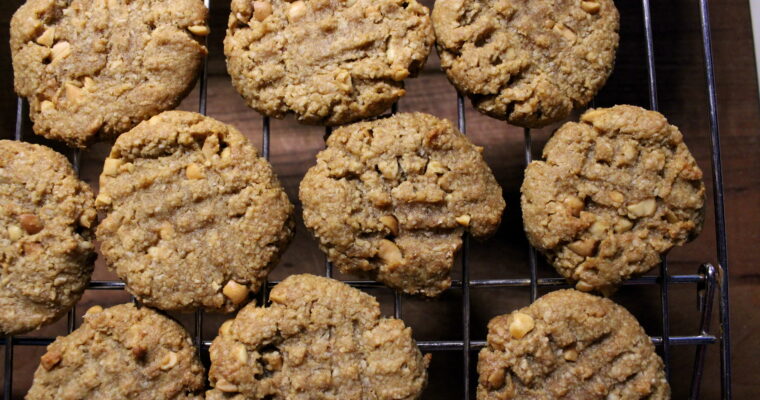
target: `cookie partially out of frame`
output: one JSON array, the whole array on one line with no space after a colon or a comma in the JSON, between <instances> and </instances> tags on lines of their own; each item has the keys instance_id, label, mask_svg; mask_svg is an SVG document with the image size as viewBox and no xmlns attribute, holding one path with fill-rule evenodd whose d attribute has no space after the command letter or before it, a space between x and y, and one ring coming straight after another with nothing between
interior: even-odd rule
<instances>
[{"instance_id":1,"label":"cookie partially out of frame","mask_svg":"<svg viewBox=\"0 0 760 400\"><path fill-rule=\"evenodd\" d=\"M178 323L146 307L138 308L131 304L123 304L103 310L99 305L87 311L82 326L66 336L60 337L47 347L47 352L42 356L31 388L24 399L28 400L77 399L111 399L178 400L203 399L202 391L205 385L204 369L188 334Z\"/></svg>"},{"instance_id":2,"label":"cookie partially out of frame","mask_svg":"<svg viewBox=\"0 0 760 400\"><path fill-rule=\"evenodd\" d=\"M428 9L414 0L233 0L224 47L228 70L235 87L250 107L268 116L282 118L289 113L295 114L299 121L311 124L338 125L381 114L406 93L402 85L405 78L415 76L422 67L433 44L434 36Z\"/></svg>"},{"instance_id":3,"label":"cookie partially out of frame","mask_svg":"<svg viewBox=\"0 0 760 400\"><path fill-rule=\"evenodd\" d=\"M538 299L528 307L492 319L488 325L487 346L480 351L477 368L479 376L477 394L477 400L516 399L670 399L670 389L664 373L662 360L655 352L654 346L636 319L625 309L609 300L569 289L553 292Z\"/></svg>"},{"instance_id":4,"label":"cookie partially out of frame","mask_svg":"<svg viewBox=\"0 0 760 400\"><path fill-rule=\"evenodd\" d=\"M543 151L544 160L532 162L526 169L521 200L525 228L529 241L546 255L551 264L580 290L597 290L609 295L626 279L645 273L660 262L661 256L671 248L693 239L701 231L704 215L704 188L702 173L685 144L681 132L659 113L632 106L616 106L611 108L590 110L583 114L580 123L568 123L562 126L547 143Z\"/></svg>"},{"instance_id":5,"label":"cookie partially out of frame","mask_svg":"<svg viewBox=\"0 0 760 400\"><path fill-rule=\"evenodd\" d=\"M468 95L477 109L490 116L506 120L515 125L536 128L564 119L573 109L586 105L603 85L612 70L618 43L619 15L612 0L437 0L433 12L433 21L442 68L458 90Z\"/></svg>"},{"instance_id":6,"label":"cookie partially out of frame","mask_svg":"<svg viewBox=\"0 0 760 400\"><path fill-rule=\"evenodd\" d=\"M235 319L224 323L210 349L211 365L209 379L213 389L207 392L206 399L217 400L233 398L239 400L270 399L293 399L358 400L367 399L390 400L410 400L419 398L427 382L427 367L430 357L423 357L412 337L411 329L398 319L381 317L379 305L375 298L336 280L310 275L295 275L287 278L272 289L270 296L272 303L269 307L257 307L252 303L240 311Z\"/></svg>"},{"instance_id":7,"label":"cookie partially out of frame","mask_svg":"<svg viewBox=\"0 0 760 400\"><path fill-rule=\"evenodd\" d=\"M16 93L28 99L35 133L77 147L84 147L96 140L112 138L162 111L174 108L194 85L207 49L198 40L209 33L206 21L208 12L201 0L29 0L14 14L11 24L11 45Z\"/></svg>"},{"instance_id":8,"label":"cookie partially out of frame","mask_svg":"<svg viewBox=\"0 0 760 400\"><path fill-rule=\"evenodd\" d=\"M95 254L93 242L96 216L93 193L87 184L79 180L68 161L60 154L44 146L0 139L0 310L0 332L7 334L23 333L55 321L73 306L81 296L89 281Z\"/></svg>"},{"instance_id":9,"label":"cookie partially out of frame","mask_svg":"<svg viewBox=\"0 0 760 400\"><path fill-rule=\"evenodd\" d=\"M189 311L198 308L229 312L241 307L260 286L293 236L293 208L269 164L237 129L210 118L191 112L169 111L154 117L119 137L105 162L96 206L107 215L96 230L107 264L127 284L127 289L143 303L160 309Z\"/></svg>"},{"instance_id":10,"label":"cookie partially out of frame","mask_svg":"<svg viewBox=\"0 0 760 400\"><path fill-rule=\"evenodd\" d=\"M313 232L330 261L344 272L365 273L390 286L409 293L436 296L451 285L450 273L457 250L461 247L463 234L467 231L477 237L487 237L497 229L505 206L500 187L481 154L482 148L475 146L448 121L420 113L409 114L403 113L384 119L358 123L336 129L327 140L327 148L317 155L317 164L309 169L300 186L300 196L303 206L304 223Z\"/></svg>"}]
</instances>

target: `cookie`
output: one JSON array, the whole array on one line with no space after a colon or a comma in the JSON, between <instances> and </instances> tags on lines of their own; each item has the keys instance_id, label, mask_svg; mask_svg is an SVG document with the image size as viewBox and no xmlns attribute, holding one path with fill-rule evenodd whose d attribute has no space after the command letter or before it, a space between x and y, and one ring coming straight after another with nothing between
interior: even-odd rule
<instances>
[{"instance_id":1,"label":"cookie","mask_svg":"<svg viewBox=\"0 0 760 400\"><path fill-rule=\"evenodd\" d=\"M191 112L169 111L153 117L118 138L105 162L96 206L107 215L96 231L108 266L126 283L127 290L145 304L159 309L187 311L198 308L231 313L249 299L249 292L256 292L291 240L294 230L293 207L269 164L237 129L210 118Z\"/></svg>"},{"instance_id":2,"label":"cookie","mask_svg":"<svg viewBox=\"0 0 760 400\"><path fill-rule=\"evenodd\" d=\"M704 188L701 171L684 143L681 132L659 113L632 106L616 106L611 108L590 110L583 114L580 123L568 123L562 126L547 143L543 151L544 160L532 162L525 171L521 200L525 230L532 245L545 254L551 264L580 290L597 290L610 295L625 279L645 273L660 262L661 256L674 246L681 245L695 237L701 230L704 217Z\"/></svg>"},{"instance_id":3,"label":"cookie","mask_svg":"<svg viewBox=\"0 0 760 400\"><path fill-rule=\"evenodd\" d=\"M250 107L270 117L282 118L289 113L294 113L300 122L311 124L338 125L378 115L404 95L403 80L418 73L424 64L434 41L434 35L428 9L414 0L298 0L233 0L224 45L228 71L235 87Z\"/></svg>"},{"instance_id":4,"label":"cookie","mask_svg":"<svg viewBox=\"0 0 760 400\"><path fill-rule=\"evenodd\" d=\"M205 372L187 332L176 322L146 307L138 308L131 304L123 304L103 310L99 305L88 310L80 327L65 337L59 337L47 347L47 351L41 358L26 400L61 399L203 399L202 393L205 383Z\"/></svg>"},{"instance_id":5,"label":"cookie","mask_svg":"<svg viewBox=\"0 0 760 400\"><path fill-rule=\"evenodd\" d=\"M28 100L34 132L47 138L63 141L68 145L83 148L98 139L111 139L154 115L177 106L195 84L206 50L199 40L209 32L206 22L208 12L201 0L28 0L14 15L11 22L11 45L16 93Z\"/></svg>"},{"instance_id":6,"label":"cookie","mask_svg":"<svg viewBox=\"0 0 760 400\"><path fill-rule=\"evenodd\" d=\"M528 307L492 319L488 325L487 345L479 354L477 369L479 376L477 392L477 400L504 399L670 399L670 389L664 373L662 360L655 352L654 346L639 323L625 308L606 299L568 289L553 292L541 297Z\"/></svg>"},{"instance_id":7,"label":"cookie","mask_svg":"<svg viewBox=\"0 0 760 400\"><path fill-rule=\"evenodd\" d=\"M469 97L480 112L522 127L538 128L566 118L573 109L586 105L603 85L612 71L618 42L619 16L612 0L580 0L570 1L536 0L437 0L432 15L441 66L454 86Z\"/></svg>"},{"instance_id":8,"label":"cookie","mask_svg":"<svg viewBox=\"0 0 760 400\"><path fill-rule=\"evenodd\" d=\"M89 281L95 254L93 228L97 217L94 205L94 196L89 186L78 179L70 164L64 156L44 146L0 139L0 310L0 332L7 334L23 333L55 321L65 313L79 300Z\"/></svg>"},{"instance_id":9,"label":"cookie","mask_svg":"<svg viewBox=\"0 0 760 400\"><path fill-rule=\"evenodd\" d=\"M208 400L234 399L322 399L326 400L371 399L401 400L419 398L426 384L429 356L423 357L413 339L411 330L399 319L381 317L379 305L375 298L336 280L305 274L290 276L273 288L270 295L271 305L265 308L251 304L240 311L235 319L224 322L210 348L211 365L209 377L212 389L205 394Z\"/></svg>"},{"instance_id":10,"label":"cookie","mask_svg":"<svg viewBox=\"0 0 760 400\"><path fill-rule=\"evenodd\" d=\"M501 189L481 154L482 148L475 146L448 121L420 113L409 114L403 113L388 118L354 124L336 129L328 139L326 149L317 155L317 164L309 169L300 186L304 223L318 239L329 260L344 272L362 273L407 293L435 296L451 286L450 271L465 232L481 238L487 237L497 229L505 206Z\"/></svg>"}]
</instances>

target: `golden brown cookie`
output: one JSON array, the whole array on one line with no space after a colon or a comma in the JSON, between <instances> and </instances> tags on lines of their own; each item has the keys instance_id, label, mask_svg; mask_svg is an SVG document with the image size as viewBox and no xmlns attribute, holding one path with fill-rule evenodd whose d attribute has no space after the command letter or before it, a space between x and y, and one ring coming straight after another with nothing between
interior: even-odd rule
<instances>
[{"instance_id":1,"label":"golden brown cookie","mask_svg":"<svg viewBox=\"0 0 760 400\"><path fill-rule=\"evenodd\" d=\"M320 246L332 263L344 272L366 273L390 286L409 293L436 296L451 285L450 271L465 232L481 238L490 236L498 227L505 204L501 194L501 189L481 154L482 148L475 146L448 121L420 113L409 114L403 113L387 118L345 126L334 131L327 141L327 148L317 155L317 164L309 169L300 186L304 223L320 241Z\"/></svg>"},{"instance_id":2,"label":"golden brown cookie","mask_svg":"<svg viewBox=\"0 0 760 400\"><path fill-rule=\"evenodd\" d=\"M681 245L695 237L701 231L704 215L704 188L701 171L684 143L681 132L659 113L632 106L617 106L607 109L593 109L582 115L580 123L568 123L562 126L547 143L543 151L543 161L534 161L526 168L521 200L525 229L531 244L544 253L557 270L581 290L597 290L610 295L625 279L645 273L660 262L660 256L676 245Z\"/></svg>"},{"instance_id":3,"label":"golden brown cookie","mask_svg":"<svg viewBox=\"0 0 760 400\"><path fill-rule=\"evenodd\" d=\"M528 307L492 319L488 325L487 346L480 351L477 368L479 376L477 400L516 399L643 399L662 400L670 398L670 389L664 373L662 360L655 352L653 344L635 318L625 308L606 299L569 289L552 292L541 297Z\"/></svg>"},{"instance_id":4,"label":"golden brown cookie","mask_svg":"<svg viewBox=\"0 0 760 400\"><path fill-rule=\"evenodd\" d=\"M419 398L427 382L427 367L430 357L423 357L412 337L412 331L399 319L381 318L379 305L373 297L336 280L310 275L292 275L273 288L270 295L271 305L265 308L251 304L240 311L235 319L224 323L210 349L211 365L209 377L213 389L207 392L206 399L213 400L234 398L240 400L268 399L381 400L409 400Z\"/></svg>"},{"instance_id":5,"label":"golden brown cookie","mask_svg":"<svg viewBox=\"0 0 760 400\"><path fill-rule=\"evenodd\" d=\"M78 179L69 162L60 154L46 147L22 142L0 140L0 310L0 332L8 334L23 333L57 320L79 300L90 279L95 254L93 229L96 218L93 195L89 186Z\"/></svg>"},{"instance_id":6,"label":"golden brown cookie","mask_svg":"<svg viewBox=\"0 0 760 400\"><path fill-rule=\"evenodd\" d=\"M84 324L68 335L56 339L47 349L34 376L33 384L26 396L26 400L78 399L111 399L178 400L203 399L202 393L205 383L205 372L187 332L178 323L146 307L138 308L131 304L123 304L103 310L100 306L92 307L84 317Z\"/></svg>"},{"instance_id":7,"label":"golden brown cookie","mask_svg":"<svg viewBox=\"0 0 760 400\"><path fill-rule=\"evenodd\" d=\"M194 85L207 49L198 40L209 33L206 23L207 10L201 0L29 0L14 14L11 24L11 48L13 59L15 91L28 100L35 133L51 139L60 140L71 146L84 147L97 139L112 138L154 115L177 106Z\"/></svg>"},{"instance_id":8,"label":"golden brown cookie","mask_svg":"<svg viewBox=\"0 0 760 400\"><path fill-rule=\"evenodd\" d=\"M244 305L251 292L256 292L293 236L293 208L269 164L238 130L233 127L196 113L169 111L154 117L119 137L105 162L96 206L107 215L97 230L102 252L110 268L124 280L129 291L145 304L164 310L190 310L201 307L210 310L230 312Z\"/></svg>"},{"instance_id":9,"label":"golden brown cookie","mask_svg":"<svg viewBox=\"0 0 760 400\"><path fill-rule=\"evenodd\" d=\"M478 110L493 117L508 120L511 124L532 128L538 128L567 117L573 109L586 105L603 85L612 70L618 43L619 15L612 0L437 0L433 12L433 21L442 68L459 91L468 95Z\"/></svg>"},{"instance_id":10,"label":"golden brown cookie","mask_svg":"<svg viewBox=\"0 0 760 400\"><path fill-rule=\"evenodd\" d=\"M311 124L338 125L378 115L404 95L403 80L419 73L435 40L428 9L414 0L233 0L224 46L228 70L236 89L251 107L268 116L282 118L288 113L294 113L299 121Z\"/></svg>"}]
</instances>

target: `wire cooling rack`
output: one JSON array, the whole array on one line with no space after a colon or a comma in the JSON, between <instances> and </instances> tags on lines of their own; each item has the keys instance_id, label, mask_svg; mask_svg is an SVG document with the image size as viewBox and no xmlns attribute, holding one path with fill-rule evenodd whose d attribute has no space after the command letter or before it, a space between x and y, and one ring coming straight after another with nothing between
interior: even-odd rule
<instances>
[{"instance_id":1,"label":"wire cooling rack","mask_svg":"<svg viewBox=\"0 0 760 400\"><path fill-rule=\"evenodd\" d=\"M659 285L662 326L661 335L651 337L654 344L659 346L668 376L671 369L670 346L693 346L695 354L689 398L698 399L702 380L707 346L718 344L720 348L720 378L722 399L731 399L731 366L730 362L728 269L719 129L708 4L708 0L698 0L710 124L711 157L716 239L717 266L707 263L700 265L695 274L669 275L666 257L662 259L658 274L628 280L624 285ZM563 278L537 278L537 251L527 246L530 277L511 279L470 279L469 238L464 236L461 261L461 280L452 281L452 290L461 290L462 340L442 341L419 341L418 345L423 352L460 352L462 356L463 379L461 385L464 400L474 399L471 368L474 352L485 346L485 340L473 340L470 335L470 288L494 288L529 287L531 302L536 299L539 287L558 288L568 286ZM669 290L672 285L694 285L698 294L699 324L697 333L683 336L670 335ZM14 348L20 346L46 346L55 339L51 338L4 336L0 341L5 350L4 367L3 400L12 399L13 363ZM649 0L641 0L642 4L646 52L647 78L650 110L658 110L657 83L655 70L654 43ZM204 312L197 311L194 319L195 331L194 338L200 353L208 349L212 339L203 336ZM199 84L199 112L205 115L207 102L207 74L208 58L204 62ZM17 98L15 140L22 140L25 106L23 99ZM87 290L124 290L124 283L119 281L91 281ZM466 114L464 98L459 94L456 99L458 128L466 135ZM263 118L262 155L269 160L270 148L270 118ZM524 129L524 152L526 165L532 161L531 129ZM718 291L719 327L718 332L710 332L715 291ZM344 282L356 288L383 288L384 284L374 281L357 280ZM402 301L398 292L394 292L394 317L402 318ZM260 290L259 298L264 305L268 298L268 290L278 282L272 280ZM81 154L76 150L69 155L75 170L79 172ZM71 332L75 326L75 308L67 316L67 331ZM327 277L333 277L333 266L326 261L324 272ZM325 138L331 133L331 128L325 128ZM210 9L210 0L204 0L206 7ZM390 114L396 113L395 103Z\"/></svg>"}]
</instances>

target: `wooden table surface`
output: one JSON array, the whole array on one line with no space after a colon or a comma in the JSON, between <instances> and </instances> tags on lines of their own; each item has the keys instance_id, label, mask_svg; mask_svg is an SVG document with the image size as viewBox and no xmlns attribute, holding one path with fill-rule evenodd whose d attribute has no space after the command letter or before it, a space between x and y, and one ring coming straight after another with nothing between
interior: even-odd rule
<instances>
[{"instance_id":1,"label":"wooden table surface","mask_svg":"<svg viewBox=\"0 0 760 400\"><path fill-rule=\"evenodd\" d=\"M720 0L710 4L723 159L731 289L734 399L747 399L760 397L760 384L757 379L760 368L760 271L756 265L760 235L760 117L748 5L747 0ZM653 1L652 9L659 109L684 132L685 140L705 173L708 195L707 219L703 233L693 242L670 252L669 265L672 274L693 274L703 262L716 263L706 88L697 0ZM519 191L524 166L522 130L477 113L467 106L467 132L474 142L485 147L484 155L503 188L508 205L498 234L483 243L473 242L470 259L472 279L528 277L526 241L520 224ZM641 2L617 1L621 14L621 44L614 73L597 98L596 105L631 104L649 107ZM256 112L248 109L229 83L221 47L229 1L213 0L210 41L208 115L239 127L260 148L262 119ZM297 185L323 144L323 128L300 126L290 117L283 121L272 121L271 160L292 201L297 202ZM403 296L403 315L418 340L461 340L461 291L454 288L433 302ZM408 95L399 102L400 112L420 111L456 120L456 93L439 68L437 57L432 54L420 78L407 81ZM486 322L492 317L529 304L529 291L523 288L472 289L472 339L484 340ZM0 53L0 139L13 137L16 107L7 37L9 19L21 0L4 0L0 5L3 49ZM295 272L323 273L324 259L299 217L297 235L272 277L277 280ZM434 353L426 399L461 399L461 353ZM659 290L657 286L625 287L613 298L628 307L640 320L650 335L661 335ZM697 334L698 318L695 285L673 285L670 306L672 335ZM674 399L687 397L695 348L687 346L671 348L671 381ZM13 398L23 398L43 348L19 347L15 349ZM701 398L718 399L720 391L717 346L709 346ZM96 186L102 160L111 145L103 142L82 154L82 178ZM126 293L117 291L87 291L77 309L77 325L85 308L95 304L108 305L129 301ZM533 132L533 156L537 155L556 125ZM65 334L65 320L29 335L47 337ZM369 291L380 298L385 314L392 314L392 292L379 289ZM223 317L211 315L205 318L204 337L210 340ZM180 109L197 110L198 88L181 105ZM94 279L115 279L98 259ZM24 124L24 139L51 144L32 135L28 119ZM539 269L539 276L557 276L542 260ZM192 316L176 315L184 323L192 331ZM461 271L458 266L453 273L457 280ZM53 145L68 154L64 147ZM719 332L713 323L712 332Z\"/></svg>"}]
</instances>

